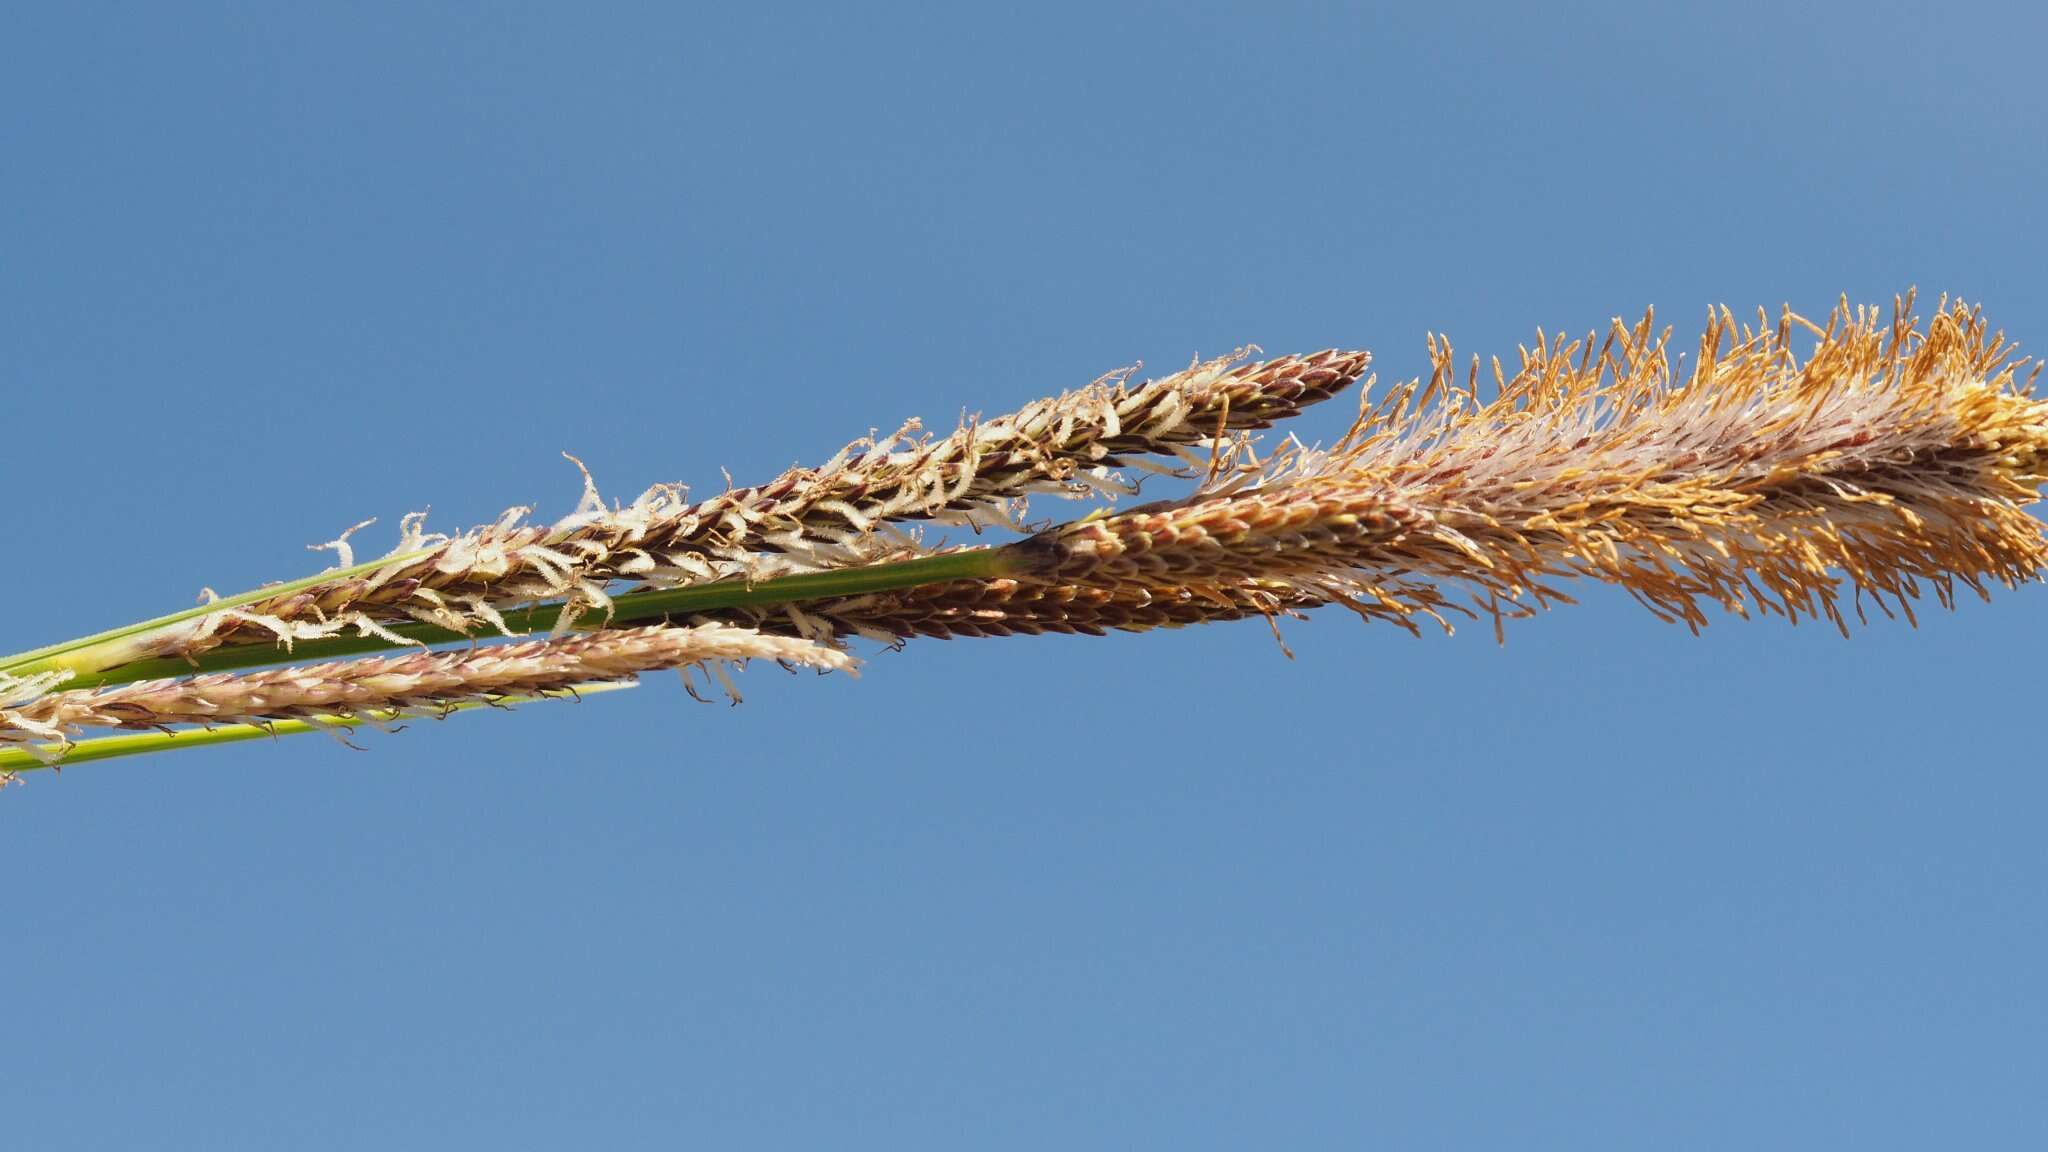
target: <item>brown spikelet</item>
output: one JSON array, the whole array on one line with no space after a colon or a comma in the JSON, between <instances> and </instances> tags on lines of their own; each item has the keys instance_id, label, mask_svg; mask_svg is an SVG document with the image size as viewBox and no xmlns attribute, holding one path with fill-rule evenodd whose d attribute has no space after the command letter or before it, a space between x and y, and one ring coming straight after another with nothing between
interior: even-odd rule
<instances>
[{"instance_id":1,"label":"brown spikelet","mask_svg":"<svg viewBox=\"0 0 2048 1152\"><path fill-rule=\"evenodd\" d=\"M1159 455L1197 464L1196 450L1218 439L1281 421L1351 385L1370 362L1365 352L1328 352L1246 363L1243 352L1132 388L1114 377L936 439L916 439L914 422L894 435L857 442L822 467L793 469L771 482L692 503L680 487L659 486L624 508L606 509L590 484L576 513L552 525L531 524L517 508L498 523L453 537L428 537L417 518L408 518L399 553L424 553L355 578L339 580L207 618L197 625L159 636L123 658L196 654L223 644L320 637L350 629L374 634L382 624L418 620L463 631L498 623L504 608L540 600L567 597L573 609L606 607L615 580L677 585L736 574L759 576L870 561L903 548L906 539L876 534L885 524L915 521L976 524L1015 520L1012 502L1041 491L1076 497L1130 490L1110 469ZM350 562L346 537L332 545Z\"/></svg>"},{"instance_id":2,"label":"brown spikelet","mask_svg":"<svg viewBox=\"0 0 2048 1152\"><path fill-rule=\"evenodd\" d=\"M1565 597L1544 581L1581 575L1621 585L1663 618L1704 625L1703 603L1827 617L1847 629L1839 594L1844 583L1888 612L1930 588L1947 605L1958 581L1976 591L2036 578L2048 560L2041 524L2026 513L2048 471L2048 408L2017 375L2023 363L1973 308L1946 303L1923 330L1902 300L1889 320L1874 309L1839 309L1824 328L1788 314L1776 325L1739 326L1725 309L1712 317L1690 374L1673 379L1663 333L1618 324L1603 344L1539 338L1512 376L1496 367L1497 397L1479 400L1476 368L1459 384L1448 344L1432 340L1433 379L1399 391L1363 418L1333 452L1286 455L1255 480L1235 478L1188 501L1062 526L1020 545L1046 582L1182 583L1258 574L1315 595L1359 596L1427 611L1425 586L1465 584L1489 611L1513 613ZM1803 360L1793 348L1802 333L1815 343Z\"/></svg>"},{"instance_id":3,"label":"brown spikelet","mask_svg":"<svg viewBox=\"0 0 2048 1152\"><path fill-rule=\"evenodd\" d=\"M1254 617L1291 615L1324 602L1285 585L1268 588L1252 582L1199 587L1057 584L999 579L942 583L901 591L752 611L744 618L761 630L820 639L855 636L888 642L914 637L952 638L1055 634L1100 636L1112 631L1137 632Z\"/></svg>"},{"instance_id":4,"label":"brown spikelet","mask_svg":"<svg viewBox=\"0 0 2048 1152\"><path fill-rule=\"evenodd\" d=\"M1339 570L1364 549L1404 538L1425 524L1427 518L1394 492L1378 485L1354 485L1332 477L1330 483L1251 488L1232 496L1157 504L1044 532L1018 545L1018 551L1030 556L1033 574L1052 581L1169 586L1192 580L1208 582L1281 577L1304 572Z\"/></svg>"},{"instance_id":5,"label":"brown spikelet","mask_svg":"<svg viewBox=\"0 0 2048 1152\"><path fill-rule=\"evenodd\" d=\"M646 671L703 666L722 678L719 664L759 659L826 670L850 670L856 661L841 651L803 639L769 635L728 625L704 624L692 627L650 627L601 631L567 638L332 662L241 674L212 674L180 680L147 681L94 691L54 691L32 698L0 720L0 744L67 737L85 728L143 729L394 713L434 712L458 703L569 692L579 685L626 680Z\"/></svg>"}]
</instances>

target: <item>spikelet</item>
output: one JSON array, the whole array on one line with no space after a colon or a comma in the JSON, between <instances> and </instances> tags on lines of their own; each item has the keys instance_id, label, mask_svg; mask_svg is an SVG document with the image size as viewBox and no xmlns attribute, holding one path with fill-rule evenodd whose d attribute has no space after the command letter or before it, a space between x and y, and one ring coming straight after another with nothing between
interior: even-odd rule
<instances>
[{"instance_id":1,"label":"spikelet","mask_svg":"<svg viewBox=\"0 0 2048 1152\"><path fill-rule=\"evenodd\" d=\"M1926 587L1948 606L1958 582L1978 592L2036 578L2048 560L2041 524L2026 513L2048 473L2048 408L2018 376L2025 364L1973 308L1946 302L1923 331L1903 300L1890 315L1843 305L1823 329L1789 313L1776 325L1738 326L1726 309L1712 316L1691 373L1676 381L1651 317L1632 327L1617 322L1603 345L1540 337L1511 377L1496 364L1497 397L1477 397L1477 363L1460 387L1448 345L1432 338L1433 378L1397 391L1359 421L1333 451L1283 454L1258 477L1235 476L1187 501L1056 527L1019 545L1042 582L1149 586L1257 575L1308 596L1369 603L1382 612L1432 612L1445 604L1438 586L1466 586L1497 619L1569 598L1544 581L1585 576L1623 586L1661 618L1700 627L1704 605L1827 618L1847 632L1840 591L1846 582L1860 620L1865 600L1905 612ZM1802 361L1792 347L1800 331L1816 344Z\"/></svg>"},{"instance_id":2,"label":"spikelet","mask_svg":"<svg viewBox=\"0 0 2048 1152\"><path fill-rule=\"evenodd\" d=\"M434 714L460 703L567 693L579 685L623 681L650 670L702 668L729 687L722 665L758 659L823 670L851 671L857 662L844 652L803 639L769 635L720 623L689 627L649 627L600 631L569 638L331 662L241 674L213 674L178 680L146 681L107 689L49 692L0 716L0 743L30 744L32 740L65 740L87 728L154 729L186 724L217 725L340 716Z\"/></svg>"},{"instance_id":3,"label":"spikelet","mask_svg":"<svg viewBox=\"0 0 2048 1152\"><path fill-rule=\"evenodd\" d=\"M408 517L396 556L424 553L352 579L338 580L219 614L156 636L122 659L198 654L223 644L318 638L348 630L381 635L388 623L417 620L461 631L501 624L504 609L540 600L567 598L564 628L583 610L609 606L608 586L619 579L673 586L739 574L755 578L869 562L904 554L909 539L881 531L888 524L918 521L965 524L1016 523L1021 499L1037 492L1073 497L1130 492L1131 486L1111 470L1156 455L1200 464L1199 450L1221 438L1268 426L1343 390L1365 372L1366 353L1333 351L1248 364L1244 351L1133 388L1116 376L934 440L917 438L915 422L892 435L856 442L820 468L796 468L766 485L736 489L694 504L680 486L657 486L626 507L606 509L587 474L584 500L572 515L550 526L528 523L525 509L513 509L495 524L455 536L429 536L418 517ZM351 558L346 536L332 544L348 567Z\"/></svg>"},{"instance_id":4,"label":"spikelet","mask_svg":"<svg viewBox=\"0 0 2048 1152\"><path fill-rule=\"evenodd\" d=\"M19 743L46 762L55 757L41 742L61 740L64 736L60 729L37 717L38 703L71 676L65 672L49 672L20 678L0 673L0 748ZM0 786L13 781L12 774L0 773Z\"/></svg>"},{"instance_id":5,"label":"spikelet","mask_svg":"<svg viewBox=\"0 0 2048 1152\"><path fill-rule=\"evenodd\" d=\"M1103 586L994 579L939 583L901 591L720 614L720 619L742 619L760 630L826 641L855 636L891 644L912 637L955 638L1056 634L1101 636L1113 631L1140 632L1254 617L1290 616L1325 602L1283 585L1267 587L1253 581L1198 587Z\"/></svg>"}]
</instances>

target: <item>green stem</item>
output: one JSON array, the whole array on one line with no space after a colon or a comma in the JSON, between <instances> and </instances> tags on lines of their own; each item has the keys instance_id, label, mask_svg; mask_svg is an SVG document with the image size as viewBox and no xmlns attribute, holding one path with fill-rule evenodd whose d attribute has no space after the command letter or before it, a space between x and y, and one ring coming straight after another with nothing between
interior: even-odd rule
<instances>
[{"instance_id":1,"label":"green stem","mask_svg":"<svg viewBox=\"0 0 2048 1152\"><path fill-rule=\"evenodd\" d=\"M733 579L677 588L634 592L616 597L611 615L587 610L577 626L589 628L647 622L737 608L766 607L891 591L956 580L991 579L1015 575L1023 569L1017 556L999 547L945 553L898 562L794 575L755 582ZM376 636L344 636L296 642L289 651L272 644L223 646L187 659L174 657L139 660L111 668L89 668L89 657L62 664L31 668L68 667L78 673L62 686L66 689L96 687L144 680L337 658L393 649L404 646ZM505 614L507 626L518 634L543 633L555 627L563 607L551 603ZM418 623L391 625L389 631L413 643L430 645L478 640L476 635ZM133 630L120 630L125 639Z\"/></svg>"},{"instance_id":2,"label":"green stem","mask_svg":"<svg viewBox=\"0 0 2048 1152\"><path fill-rule=\"evenodd\" d=\"M96 738L72 744L57 764L48 764L23 749L0 749L0 775L52 767L65 768L86 762L212 746L340 728L352 728L368 723L389 723L406 718L399 713L375 711L360 715L335 715L322 717L319 721L285 720L260 725L252 724L225 725L208 729L187 729ZM449 712L539 699L530 696L461 703L448 707ZM634 687L632 683L601 683L575 688L576 697ZM45 751L58 752L59 746L45 745Z\"/></svg>"}]
</instances>

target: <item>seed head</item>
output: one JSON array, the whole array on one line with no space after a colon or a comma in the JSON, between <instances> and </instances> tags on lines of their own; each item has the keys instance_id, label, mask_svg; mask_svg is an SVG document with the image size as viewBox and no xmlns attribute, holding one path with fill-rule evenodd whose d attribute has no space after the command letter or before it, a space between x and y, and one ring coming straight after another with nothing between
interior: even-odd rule
<instances>
[{"instance_id":1,"label":"seed head","mask_svg":"<svg viewBox=\"0 0 2048 1152\"><path fill-rule=\"evenodd\" d=\"M1354 598L1359 594L1428 611L1422 587L1464 584L1496 619L1567 598L1544 581L1580 575L1621 585L1662 618L1703 626L1702 604L1827 617L1845 630L1841 585L1890 613L1929 588L1947 606L1959 582L1978 592L2035 578L2048 562L2041 524L2026 513L2048 473L2048 408L2017 375L2024 364L1973 308L1945 303L1923 330L1901 300L1891 316L1843 305L1823 328L1789 313L1776 325L1739 326L1726 310L1712 315L1691 372L1677 380L1653 320L1614 328L1603 344L1539 337L1511 377L1495 361L1496 397L1478 398L1477 362L1461 387L1448 343L1432 339L1433 378L1404 387L1365 415L1333 451L1282 453L1257 477L1235 476L1191 499L1058 527L1020 544L1042 581L1149 585L1215 582L1250 575L1286 582L1308 597ZM1792 347L1798 331L1815 340L1803 360Z\"/></svg>"},{"instance_id":2,"label":"seed head","mask_svg":"<svg viewBox=\"0 0 2048 1152\"><path fill-rule=\"evenodd\" d=\"M1122 585L1056 584L1008 579L947 582L901 591L749 611L743 617L758 629L825 641L854 635L891 644L912 637L952 638L1055 634L1100 636L1112 631L1137 632L1254 617L1275 618L1323 603L1284 585L1268 587L1249 581L1229 585L1157 587Z\"/></svg>"},{"instance_id":3,"label":"seed head","mask_svg":"<svg viewBox=\"0 0 2048 1152\"><path fill-rule=\"evenodd\" d=\"M98 690L60 691L44 694L0 716L0 741L26 744L33 740L65 739L86 728L153 729L185 724L246 724L288 719L441 712L454 704L569 693L580 685L628 680L645 671L702 668L731 688L722 665L759 659L823 670L851 671L857 663L844 652L812 641L719 624L690 627L649 627L600 631L559 639L331 662L241 674L211 674L179 680L148 681Z\"/></svg>"},{"instance_id":4,"label":"seed head","mask_svg":"<svg viewBox=\"0 0 2048 1152\"><path fill-rule=\"evenodd\" d=\"M1160 456L1200 464L1198 450L1283 419L1344 389L1364 372L1370 358L1363 352L1326 352L1251 363L1242 351L1133 388L1117 375L993 420L972 422L940 440L920 437L914 422L892 435L855 442L820 468L795 468L773 481L693 503L680 486L657 486L626 507L606 508L586 474L585 498L574 514L549 526L530 523L521 507L489 526L453 536L428 535L419 517L409 517L391 565L219 614L152 638L123 659L196 654L223 644L318 638L348 630L388 636L383 626L414 619L460 631L503 624L504 609L541 600L565 598L564 628L583 610L609 606L609 587L619 580L673 586L736 575L754 578L868 562L904 553L915 542L887 525L917 521L977 525L1017 522L1021 499L1035 493L1082 496L1133 491L1112 469ZM349 565L347 536L333 545Z\"/></svg>"}]
</instances>

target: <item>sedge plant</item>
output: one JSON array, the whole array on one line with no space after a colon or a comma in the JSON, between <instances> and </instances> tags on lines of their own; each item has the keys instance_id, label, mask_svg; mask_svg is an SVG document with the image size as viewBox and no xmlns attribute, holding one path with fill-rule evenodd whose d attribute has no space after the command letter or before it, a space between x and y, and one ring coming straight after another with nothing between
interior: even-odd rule
<instances>
[{"instance_id":1,"label":"sedge plant","mask_svg":"<svg viewBox=\"0 0 2048 1152\"><path fill-rule=\"evenodd\" d=\"M934 438L913 425L855 442L827 462L701 500L670 484L609 507L590 481L571 515L543 524L522 507L471 531L436 535L410 515L393 552L358 563L345 533L335 569L0 660L0 773L402 719L605 690L661 669L739 697L727 669L753 660L852 674L855 642L1145 631L1256 617L1273 621L1332 606L1415 632L1478 618L1502 636L1506 621L1569 602L1575 580L1619 585L1657 617L1698 630L1711 610L1826 619L1845 634L1872 610L1914 618L1916 601L2036 580L2048 563L2048 534L2029 512L2048 477L2048 405L2033 394L2039 370L1970 306L1946 300L1922 323L1907 295L1887 309L1842 305L1821 325L1789 312L1747 323L1715 310L1682 372L1653 316L1578 340L1539 334L1513 365L1458 363L1448 342L1430 338L1431 374L1376 395L1360 350L1260 359L1249 349L1137 385L1126 372ZM1350 431L1325 449L1289 439L1267 452L1254 436L1350 388L1362 397ZM1143 471L1193 478L1192 492L1169 500L1119 508ZM1011 529L1008 542L958 548L927 538L926 525ZM1078 518L1032 523L1026 501L1040 494L1099 503Z\"/></svg>"}]
</instances>

